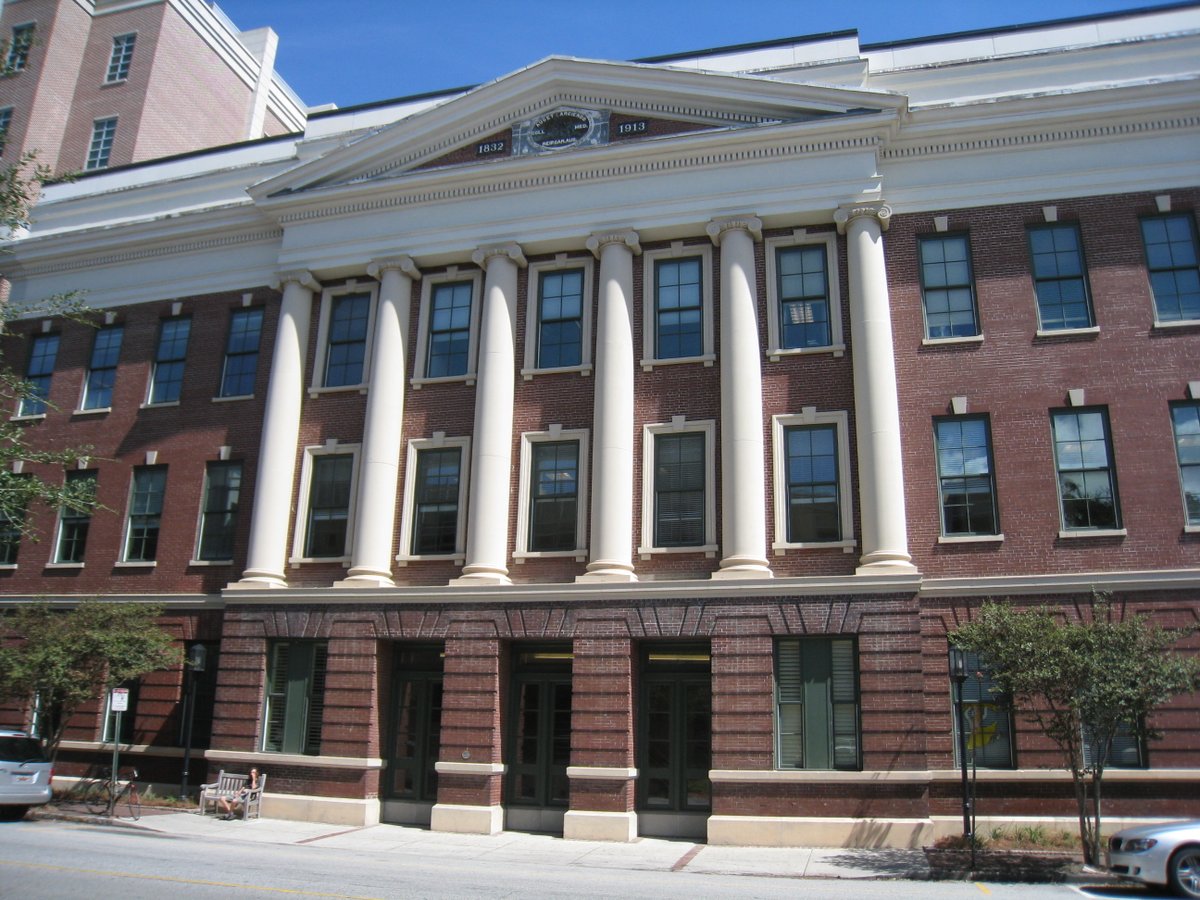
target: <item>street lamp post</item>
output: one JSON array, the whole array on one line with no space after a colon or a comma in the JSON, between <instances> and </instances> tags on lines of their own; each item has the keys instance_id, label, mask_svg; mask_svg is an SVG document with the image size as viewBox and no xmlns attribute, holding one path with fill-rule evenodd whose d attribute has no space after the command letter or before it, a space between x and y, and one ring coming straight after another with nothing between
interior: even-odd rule
<instances>
[{"instance_id":1,"label":"street lamp post","mask_svg":"<svg viewBox=\"0 0 1200 900\"><path fill-rule=\"evenodd\" d=\"M972 800L968 778L967 757L967 740L963 698L964 684L968 676L965 650L951 646L949 653L950 675L955 687L955 707L958 729L958 743L961 780L963 827L963 837L970 849L971 857L971 870L975 870L975 843L972 819Z\"/></svg>"},{"instance_id":2,"label":"street lamp post","mask_svg":"<svg viewBox=\"0 0 1200 900\"><path fill-rule=\"evenodd\" d=\"M195 709L195 700L197 676L205 670L206 660L206 649L203 644L195 643L189 650L185 668L185 677L186 683L183 733L184 750L181 779L180 798L185 799L187 794Z\"/></svg>"}]
</instances>

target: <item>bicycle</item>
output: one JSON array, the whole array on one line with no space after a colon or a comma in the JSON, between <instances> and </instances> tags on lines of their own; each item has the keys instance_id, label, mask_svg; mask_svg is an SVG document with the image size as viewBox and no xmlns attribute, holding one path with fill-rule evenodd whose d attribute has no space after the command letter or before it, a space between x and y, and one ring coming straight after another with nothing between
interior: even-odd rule
<instances>
[{"instance_id":1,"label":"bicycle","mask_svg":"<svg viewBox=\"0 0 1200 900\"><path fill-rule=\"evenodd\" d=\"M135 768L130 770L131 774L129 778L123 781L118 777L115 781L111 776L111 770L104 770L103 777L93 779L83 785L80 790L89 812L95 815L105 815L111 809L114 816L118 815L117 807L124 800L130 819L139 820L141 812L140 792L134 779L138 778L138 772Z\"/></svg>"}]
</instances>

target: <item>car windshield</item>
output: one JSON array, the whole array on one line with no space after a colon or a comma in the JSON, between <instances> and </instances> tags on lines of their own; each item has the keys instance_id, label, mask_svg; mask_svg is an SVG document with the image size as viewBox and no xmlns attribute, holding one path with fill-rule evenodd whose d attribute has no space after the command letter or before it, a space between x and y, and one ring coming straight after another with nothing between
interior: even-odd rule
<instances>
[{"instance_id":1,"label":"car windshield","mask_svg":"<svg viewBox=\"0 0 1200 900\"><path fill-rule=\"evenodd\" d=\"M0 736L0 760L26 762L49 762L38 740L30 737Z\"/></svg>"}]
</instances>

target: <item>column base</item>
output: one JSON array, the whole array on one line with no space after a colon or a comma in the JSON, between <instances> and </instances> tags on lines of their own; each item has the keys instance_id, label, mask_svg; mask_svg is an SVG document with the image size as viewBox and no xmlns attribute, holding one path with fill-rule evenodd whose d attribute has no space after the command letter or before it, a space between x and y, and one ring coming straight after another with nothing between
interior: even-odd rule
<instances>
[{"instance_id":1,"label":"column base","mask_svg":"<svg viewBox=\"0 0 1200 900\"><path fill-rule=\"evenodd\" d=\"M576 576L575 583L630 583L639 581L630 564L607 561L595 561L588 564L587 570L584 574Z\"/></svg>"},{"instance_id":2,"label":"column base","mask_svg":"<svg viewBox=\"0 0 1200 900\"><path fill-rule=\"evenodd\" d=\"M910 555L891 552L877 552L864 555L855 571L855 575L873 575L918 574L918 568L912 563Z\"/></svg>"},{"instance_id":3,"label":"column base","mask_svg":"<svg viewBox=\"0 0 1200 900\"><path fill-rule=\"evenodd\" d=\"M433 806L431 814L430 830L436 832L495 835L503 831L503 809L499 806L476 806L445 804L438 803Z\"/></svg>"},{"instance_id":4,"label":"column base","mask_svg":"<svg viewBox=\"0 0 1200 900\"><path fill-rule=\"evenodd\" d=\"M711 575L712 580L769 579L774 577L769 565L765 559L749 557L727 557L721 561L720 568Z\"/></svg>"},{"instance_id":5,"label":"column base","mask_svg":"<svg viewBox=\"0 0 1200 900\"><path fill-rule=\"evenodd\" d=\"M279 589L288 587L285 575L264 570L246 570L240 580L227 584L225 590L256 590L266 588Z\"/></svg>"},{"instance_id":6,"label":"column base","mask_svg":"<svg viewBox=\"0 0 1200 900\"><path fill-rule=\"evenodd\" d=\"M357 569L351 568L346 578L333 583L333 588L396 587L390 573L369 569Z\"/></svg>"},{"instance_id":7,"label":"column base","mask_svg":"<svg viewBox=\"0 0 1200 900\"><path fill-rule=\"evenodd\" d=\"M481 567L465 567L461 576L448 582L449 586L472 587L482 586L511 585L511 580L508 576L507 570L480 566Z\"/></svg>"},{"instance_id":8,"label":"column base","mask_svg":"<svg viewBox=\"0 0 1200 900\"><path fill-rule=\"evenodd\" d=\"M570 810L565 813L563 825L563 838L569 840L602 841L628 843L634 841L637 836L637 814L633 812L614 812Z\"/></svg>"}]
</instances>

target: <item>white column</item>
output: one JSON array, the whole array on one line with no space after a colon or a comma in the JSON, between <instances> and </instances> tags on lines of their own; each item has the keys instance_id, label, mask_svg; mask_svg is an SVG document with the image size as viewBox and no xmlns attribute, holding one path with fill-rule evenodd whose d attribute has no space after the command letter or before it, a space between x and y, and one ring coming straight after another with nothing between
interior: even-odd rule
<instances>
[{"instance_id":1,"label":"white column","mask_svg":"<svg viewBox=\"0 0 1200 900\"><path fill-rule=\"evenodd\" d=\"M307 270L279 273L275 288L282 286L283 294L266 397L246 568L240 581L229 587L286 587L285 567L305 375L305 367L313 294L322 288Z\"/></svg>"},{"instance_id":2,"label":"white column","mask_svg":"<svg viewBox=\"0 0 1200 900\"><path fill-rule=\"evenodd\" d=\"M762 355L757 318L755 240L761 239L761 221L754 216L715 220L707 226L708 235L720 249L720 329L722 498L722 559L713 579L770 578L772 574L766 556L766 493L769 488L765 467L761 359Z\"/></svg>"},{"instance_id":3,"label":"white column","mask_svg":"<svg viewBox=\"0 0 1200 900\"><path fill-rule=\"evenodd\" d=\"M634 378L636 369L633 336L633 256L640 252L639 236L633 230L591 235L586 247L600 260L595 366L590 545L590 558L586 573L577 577L577 582L636 582L632 561L634 490Z\"/></svg>"},{"instance_id":4,"label":"white column","mask_svg":"<svg viewBox=\"0 0 1200 900\"><path fill-rule=\"evenodd\" d=\"M861 520L862 554L857 574L915 573L908 551L898 397L885 256L882 236L891 214L890 208L880 202L845 205L834 214L839 232L847 236L848 265Z\"/></svg>"},{"instance_id":5,"label":"white column","mask_svg":"<svg viewBox=\"0 0 1200 900\"><path fill-rule=\"evenodd\" d=\"M421 276L410 256L373 261L368 267L369 274L381 281L378 300L357 494L356 517L351 565L346 579L334 585L340 587L393 586L392 561L397 489L404 409L406 360L413 280Z\"/></svg>"},{"instance_id":6,"label":"white column","mask_svg":"<svg viewBox=\"0 0 1200 900\"><path fill-rule=\"evenodd\" d=\"M468 509L466 560L461 576L450 583L459 585L510 584L506 562L509 533L510 483L513 470L513 410L515 377L515 333L518 267L527 264L520 247L514 243L478 248L471 259L486 271L481 314L471 472Z\"/></svg>"}]
</instances>

